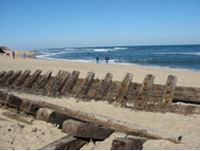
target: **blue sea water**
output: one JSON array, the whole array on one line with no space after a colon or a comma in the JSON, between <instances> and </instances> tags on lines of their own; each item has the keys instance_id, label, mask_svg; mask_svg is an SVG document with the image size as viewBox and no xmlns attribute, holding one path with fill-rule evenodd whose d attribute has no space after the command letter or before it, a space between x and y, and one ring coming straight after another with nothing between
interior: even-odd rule
<instances>
[{"instance_id":1,"label":"blue sea water","mask_svg":"<svg viewBox=\"0 0 200 151\"><path fill-rule=\"evenodd\" d=\"M71 47L59 48L41 49L36 51L40 53L35 58L42 59L49 59L66 60L86 62L91 62L96 63L95 58L97 54L100 58L99 63L105 63L104 59L106 55L110 58L109 63L116 64L142 65L147 66L162 67L169 68L184 69L191 70L200 71L200 45L167 45L165 46L121 46L99 47Z\"/></svg>"}]
</instances>

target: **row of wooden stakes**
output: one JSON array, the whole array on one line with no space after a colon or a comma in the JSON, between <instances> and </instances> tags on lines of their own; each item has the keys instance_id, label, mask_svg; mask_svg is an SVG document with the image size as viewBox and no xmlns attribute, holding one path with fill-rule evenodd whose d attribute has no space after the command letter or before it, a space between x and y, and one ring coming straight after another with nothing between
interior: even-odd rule
<instances>
[{"instance_id":1,"label":"row of wooden stakes","mask_svg":"<svg viewBox=\"0 0 200 151\"><path fill-rule=\"evenodd\" d=\"M79 78L80 71L73 71L71 74L67 71L60 70L56 76L51 76L53 71L49 71L45 74L41 76L42 70L37 70L30 76L31 70L26 70L23 74L21 70L15 71L11 70L7 72L5 71L0 71L0 87L11 90L29 93L33 94L46 95L54 97L64 97L69 96L78 97L85 100L95 99L96 100L106 100L112 103L120 104L123 108L124 107L135 109L147 110L152 111L171 112L184 113L189 114L198 112L195 107L191 106L183 107L185 106L175 104L174 101L178 101L200 104L200 88L182 87L176 86L177 78L176 76L170 75L168 77L165 85L154 84L155 76L150 74L146 75L146 76L141 84L140 83L132 82L133 75L129 73L126 74L122 80L122 82L116 81L112 81L113 75L108 72L103 80L95 79L95 73L89 71L86 78Z\"/></svg>"}]
</instances>

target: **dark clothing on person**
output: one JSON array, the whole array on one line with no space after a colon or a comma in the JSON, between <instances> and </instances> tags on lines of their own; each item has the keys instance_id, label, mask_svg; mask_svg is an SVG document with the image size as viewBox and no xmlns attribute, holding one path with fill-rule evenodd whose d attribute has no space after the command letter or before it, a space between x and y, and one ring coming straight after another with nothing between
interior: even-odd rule
<instances>
[{"instance_id":1,"label":"dark clothing on person","mask_svg":"<svg viewBox=\"0 0 200 151\"><path fill-rule=\"evenodd\" d=\"M97 54L96 59L97 64L99 60L99 56Z\"/></svg>"},{"instance_id":2,"label":"dark clothing on person","mask_svg":"<svg viewBox=\"0 0 200 151\"><path fill-rule=\"evenodd\" d=\"M14 60L15 58L15 52L13 50L12 54Z\"/></svg>"},{"instance_id":3,"label":"dark clothing on person","mask_svg":"<svg viewBox=\"0 0 200 151\"><path fill-rule=\"evenodd\" d=\"M109 57L107 56L105 57L106 65L108 63Z\"/></svg>"}]
</instances>

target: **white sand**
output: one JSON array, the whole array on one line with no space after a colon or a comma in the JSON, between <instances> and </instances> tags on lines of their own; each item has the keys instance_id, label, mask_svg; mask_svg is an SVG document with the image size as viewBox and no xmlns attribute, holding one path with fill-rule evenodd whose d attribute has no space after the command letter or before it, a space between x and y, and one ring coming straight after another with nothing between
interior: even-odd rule
<instances>
[{"instance_id":1,"label":"white sand","mask_svg":"<svg viewBox=\"0 0 200 151\"><path fill-rule=\"evenodd\" d=\"M38 100L45 101L85 112L102 115L136 125L142 129L146 129L149 133L161 136L167 138L177 139L179 135L183 136L181 144L175 144L171 142L162 140L149 140L142 146L147 150L149 149L158 150L162 149L167 150L185 149L184 150L200 149L200 131L199 127L200 123L200 115L184 115L169 113L161 114L163 113L157 113L136 111L132 111L128 109L118 107L109 104L105 101L101 101L95 102L96 101L85 102L72 98L67 99L65 98L53 98L49 97L14 93L17 96L34 100ZM88 71L94 71L98 79L103 79L107 72L114 74L113 81L121 81L127 72L134 74L133 81L141 83L143 80L146 74L152 74L156 76L155 83L161 84L165 84L168 75L175 75L178 77L178 81L177 85L182 86L200 87L200 72L192 71L161 68L156 68L140 66L123 65L105 64L85 63L65 61L48 60L44 60L29 58L23 59L22 56L23 52L16 52L16 59L14 59L10 56L0 55L0 60L1 66L0 71L4 70L7 71L11 69L15 71L20 70L24 71L28 68L33 73L38 69L42 70L44 75L49 70L53 70L53 75L57 74L59 70L63 70L71 72L74 70L80 71L80 77L85 78ZM17 145L21 145L21 148L28 149L26 148L34 149L38 149L38 147L34 148L35 145L26 142L28 140L38 142L32 139L28 134L30 128L23 136L27 135L25 139L22 137L18 138L19 144L16 142ZM98 144L90 148L90 146L86 146L82 149L110 149L112 141L115 137L112 135L107 142L107 145ZM51 125L38 121L38 123L34 123L34 126L40 128L39 124L44 123L43 128L47 127ZM8 131L3 138L1 137L1 143L8 140L4 139L4 138L9 136ZM7 130L2 128L5 126L0 126L0 130L6 131ZM12 126L7 121L6 127ZM10 149L9 143L7 143L8 147L4 149ZM6 121L1 121L1 123L6 124ZM0 116L2 118L8 119L4 116ZM44 136L48 138L49 134ZM26 145L30 144L30 146Z\"/></svg>"}]
</instances>

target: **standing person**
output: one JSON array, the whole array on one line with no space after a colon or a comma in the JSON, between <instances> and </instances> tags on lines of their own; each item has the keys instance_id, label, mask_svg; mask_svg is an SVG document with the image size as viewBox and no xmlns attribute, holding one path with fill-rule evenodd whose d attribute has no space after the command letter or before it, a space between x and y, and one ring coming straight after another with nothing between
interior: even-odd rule
<instances>
[{"instance_id":1,"label":"standing person","mask_svg":"<svg viewBox=\"0 0 200 151\"><path fill-rule=\"evenodd\" d=\"M24 60L26 58L26 54L24 52L23 56Z\"/></svg>"},{"instance_id":2,"label":"standing person","mask_svg":"<svg viewBox=\"0 0 200 151\"><path fill-rule=\"evenodd\" d=\"M96 55L96 60L97 64L99 61L99 57L100 56Z\"/></svg>"},{"instance_id":3,"label":"standing person","mask_svg":"<svg viewBox=\"0 0 200 151\"><path fill-rule=\"evenodd\" d=\"M105 60L107 65L109 59L110 58L106 55Z\"/></svg>"},{"instance_id":4,"label":"standing person","mask_svg":"<svg viewBox=\"0 0 200 151\"><path fill-rule=\"evenodd\" d=\"M12 53L13 59L15 59L15 52L13 50Z\"/></svg>"}]
</instances>

